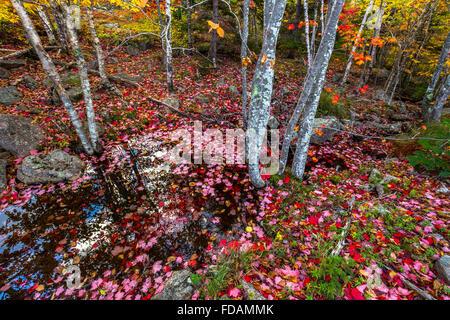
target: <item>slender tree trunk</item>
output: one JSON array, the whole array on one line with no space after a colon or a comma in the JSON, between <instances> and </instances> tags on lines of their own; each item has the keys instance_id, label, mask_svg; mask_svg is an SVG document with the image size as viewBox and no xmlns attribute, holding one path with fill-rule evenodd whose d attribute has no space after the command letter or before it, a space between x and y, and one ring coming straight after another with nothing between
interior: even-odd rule
<instances>
[{"instance_id":1,"label":"slender tree trunk","mask_svg":"<svg viewBox=\"0 0 450 320\"><path fill-rule=\"evenodd\" d=\"M167 60L166 53L167 52L166 47L165 27L165 19L162 14L161 11L161 5L160 0L156 0L157 11L160 27L160 31L161 45L163 54L162 58L163 64L163 69L166 69Z\"/></svg>"},{"instance_id":2,"label":"slender tree trunk","mask_svg":"<svg viewBox=\"0 0 450 320\"><path fill-rule=\"evenodd\" d=\"M97 35L93 13L92 8L90 7L86 7L86 13L89 26L90 32L93 42L94 47L96 52L98 67L99 73L102 83L109 83L109 82L105 68L105 64L103 50L101 46L100 41Z\"/></svg>"},{"instance_id":3,"label":"slender tree trunk","mask_svg":"<svg viewBox=\"0 0 450 320\"><path fill-rule=\"evenodd\" d=\"M191 4L191 0L187 0L187 19L188 37L188 48L193 48L192 29L192 19Z\"/></svg>"},{"instance_id":4,"label":"slender tree trunk","mask_svg":"<svg viewBox=\"0 0 450 320\"><path fill-rule=\"evenodd\" d=\"M449 32L443 44L437 65L432 77L428 86L422 102L423 117L425 121L430 120L433 108L430 108L430 103L433 99L435 89L447 59L450 52L450 32Z\"/></svg>"},{"instance_id":5,"label":"slender tree trunk","mask_svg":"<svg viewBox=\"0 0 450 320\"><path fill-rule=\"evenodd\" d=\"M303 0L304 9L305 27L305 37L307 52L307 73L308 75L311 69L312 60L311 51L310 37L309 32L309 26L308 7L308 2L307 0Z\"/></svg>"},{"instance_id":6,"label":"slender tree trunk","mask_svg":"<svg viewBox=\"0 0 450 320\"><path fill-rule=\"evenodd\" d=\"M23 25L28 38L31 44L38 55L44 69L52 80L56 90L61 99L63 104L66 109L78 135L85 150L88 154L93 154L93 149L90 142L87 137L77 113L72 104L68 95L62 85L60 77L54 64L50 56L44 49L40 39L31 20L26 12L26 11L21 0L10 0L19 17Z\"/></svg>"},{"instance_id":7,"label":"slender tree trunk","mask_svg":"<svg viewBox=\"0 0 450 320\"><path fill-rule=\"evenodd\" d=\"M37 11L40 18L42 22L43 26L48 38L50 44L54 44L56 40L50 23L45 13L41 8L42 7L37 7Z\"/></svg>"},{"instance_id":8,"label":"slender tree trunk","mask_svg":"<svg viewBox=\"0 0 450 320\"><path fill-rule=\"evenodd\" d=\"M168 92L174 92L173 83L173 76L172 53L171 30L171 18L172 20L171 11L171 0L165 0L165 35L166 57L166 64L167 82Z\"/></svg>"},{"instance_id":9,"label":"slender tree trunk","mask_svg":"<svg viewBox=\"0 0 450 320\"><path fill-rule=\"evenodd\" d=\"M345 85L349 75L353 59L352 51L353 52L355 52L358 42L358 38L355 41L350 53L347 63L347 64L343 78L341 82L341 86ZM361 37L362 33L368 17L370 11L373 5L374 0L371 0L366 10L359 30L357 36L358 37Z\"/></svg>"},{"instance_id":10,"label":"slender tree trunk","mask_svg":"<svg viewBox=\"0 0 450 320\"><path fill-rule=\"evenodd\" d=\"M72 50L76 60L80 77L86 110L87 116L88 126L90 137L91 143L94 149L94 151L99 152L101 151L101 145L99 142L99 138L96 125L95 118L95 112L91 94L91 88L88 76L88 72L85 60L77 38L75 26L69 10L64 0L62 0L61 4L65 14L67 31Z\"/></svg>"},{"instance_id":11,"label":"slender tree trunk","mask_svg":"<svg viewBox=\"0 0 450 320\"><path fill-rule=\"evenodd\" d=\"M295 134L295 128L306 106L305 114L302 121L300 130L298 134L299 139L297 145L294 158L293 172L297 177L302 178L304 170L311 132L318 103L322 89L330 57L333 50L335 41L338 21L345 0L336 0L331 10L328 14L329 16L325 31L322 37L311 71L306 80L301 94L299 98L295 109L288 123L283 140L280 162L279 174L283 173L287 163L288 155L290 146Z\"/></svg>"},{"instance_id":12,"label":"slender tree trunk","mask_svg":"<svg viewBox=\"0 0 450 320\"><path fill-rule=\"evenodd\" d=\"M318 7L319 3L318 0L315 0L314 12L313 25L311 39L311 56L314 61L315 55L315 46L317 29L317 21Z\"/></svg>"},{"instance_id":13,"label":"slender tree trunk","mask_svg":"<svg viewBox=\"0 0 450 320\"><path fill-rule=\"evenodd\" d=\"M248 132L251 132L247 137L247 153L249 161L249 173L252 184L257 187L262 187L265 185L264 181L261 177L259 168L260 152L263 141L266 134L266 129L270 114L271 99L272 95L276 45L281 24L286 4L286 0L268 0L264 2L265 21L263 40L263 44L253 77L252 86L252 91L248 114Z\"/></svg>"},{"instance_id":14,"label":"slender tree trunk","mask_svg":"<svg viewBox=\"0 0 450 320\"><path fill-rule=\"evenodd\" d=\"M248 32L249 8L250 0L244 0L243 7L243 25L242 34L241 55L241 59L242 67L241 71L242 77L242 114L244 123L244 127L246 127L247 119L247 72L246 61L244 64L244 61L247 56L247 46Z\"/></svg>"},{"instance_id":15,"label":"slender tree trunk","mask_svg":"<svg viewBox=\"0 0 450 320\"><path fill-rule=\"evenodd\" d=\"M61 47L63 51L68 52L67 39L67 34L64 22L64 19L61 7L55 0L49 0L50 7L54 17L57 31L58 39L60 43Z\"/></svg>"},{"instance_id":16,"label":"slender tree trunk","mask_svg":"<svg viewBox=\"0 0 450 320\"><path fill-rule=\"evenodd\" d=\"M437 96L435 103L432 108L431 110L431 114L430 119L435 122L440 122L441 118L443 107L450 94L450 75L447 75L445 80Z\"/></svg>"},{"instance_id":17,"label":"slender tree trunk","mask_svg":"<svg viewBox=\"0 0 450 320\"><path fill-rule=\"evenodd\" d=\"M213 29L212 32L210 50L209 55L211 59L213 64L213 68L217 68L217 40L218 36L217 31ZM213 13L212 22L216 24L218 23L218 14L219 0L212 0L212 5Z\"/></svg>"},{"instance_id":18,"label":"slender tree trunk","mask_svg":"<svg viewBox=\"0 0 450 320\"><path fill-rule=\"evenodd\" d=\"M375 39L380 37L381 28L382 24L382 20L387 2L385 0L381 0L380 7L380 9L375 26L375 30L374 35ZM376 58L377 46L371 45L370 51L371 57L371 59L369 64L368 69L365 75L364 84L366 84L372 72L374 64L376 63Z\"/></svg>"}]
</instances>

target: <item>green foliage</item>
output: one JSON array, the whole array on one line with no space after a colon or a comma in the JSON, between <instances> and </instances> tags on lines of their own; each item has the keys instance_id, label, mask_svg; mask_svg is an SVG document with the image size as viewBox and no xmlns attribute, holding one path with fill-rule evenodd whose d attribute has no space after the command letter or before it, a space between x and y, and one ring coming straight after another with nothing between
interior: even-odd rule
<instances>
[{"instance_id":1,"label":"green foliage","mask_svg":"<svg viewBox=\"0 0 450 320\"><path fill-rule=\"evenodd\" d=\"M417 168L426 170L433 173L436 173L443 177L450 177L450 150L448 142L450 129L450 118L443 118L440 123L434 123L427 125L427 129L423 135L431 138L444 139L442 140L431 140L419 139L419 143L423 149L415 151L414 155L408 156L407 159L409 160L410 164Z\"/></svg>"},{"instance_id":2,"label":"green foliage","mask_svg":"<svg viewBox=\"0 0 450 320\"><path fill-rule=\"evenodd\" d=\"M307 295L314 297L318 295L328 300L333 299L340 295L346 283L350 281L353 273L353 269L356 265L355 261L352 258L346 259L340 256L328 256L322 260L318 267L312 271L310 275L315 279L309 283L307 289Z\"/></svg>"}]
</instances>

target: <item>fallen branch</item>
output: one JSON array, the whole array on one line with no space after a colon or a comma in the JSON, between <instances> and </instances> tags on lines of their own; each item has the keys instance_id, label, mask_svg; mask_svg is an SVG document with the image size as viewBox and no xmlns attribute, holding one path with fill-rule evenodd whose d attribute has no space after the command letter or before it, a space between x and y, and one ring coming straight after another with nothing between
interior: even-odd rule
<instances>
[{"instance_id":1,"label":"fallen branch","mask_svg":"<svg viewBox=\"0 0 450 320\"><path fill-rule=\"evenodd\" d=\"M10 54L0 57L0 60L4 60L12 58L16 58L18 57L26 54L32 50L32 47L30 47L28 48L14 52ZM60 48L59 46L47 46L43 48L46 50Z\"/></svg>"},{"instance_id":2,"label":"fallen branch","mask_svg":"<svg viewBox=\"0 0 450 320\"><path fill-rule=\"evenodd\" d=\"M352 217L351 215L345 226L344 227L339 240L336 246L331 252L331 256L338 256L341 252L345 245L345 243L346 237L350 227L350 225L352 221ZM355 197L353 194L352 197L349 203L349 211L351 212L353 208L355 201Z\"/></svg>"}]
</instances>

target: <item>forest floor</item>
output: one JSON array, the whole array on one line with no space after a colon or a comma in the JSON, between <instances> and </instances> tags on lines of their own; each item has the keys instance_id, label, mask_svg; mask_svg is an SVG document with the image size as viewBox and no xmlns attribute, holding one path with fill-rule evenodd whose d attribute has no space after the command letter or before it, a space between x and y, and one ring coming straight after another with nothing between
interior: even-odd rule
<instances>
[{"instance_id":1,"label":"forest floor","mask_svg":"<svg viewBox=\"0 0 450 320\"><path fill-rule=\"evenodd\" d=\"M75 181L53 185L26 186L15 179L17 167L22 158L8 162L8 187L0 198L0 268L0 299L17 298L52 299L149 299L161 292L172 274L181 269L190 269L194 299L215 298L255 298L246 289L249 283L267 299L421 299L428 295L438 299L450 299L450 288L436 275L435 262L440 256L449 252L449 198L441 189L450 186L436 176L417 173L402 155L396 155L390 140L361 138L342 132L321 146L311 146L304 181L299 181L289 174L268 177L268 186L257 191L251 186L245 165L191 165L165 166L162 156L172 145L170 134L181 128L191 129L194 120L172 112L146 98L150 97L160 100L168 96L157 52L151 49L138 56L130 56L122 49L116 53L116 61L108 60L107 66L110 73L124 72L141 77L137 89L119 85L124 97L118 97L102 91L95 92L96 114L107 131L103 137L105 152L100 158L79 155L89 166L86 174ZM203 114L203 128L236 128L240 126L240 99L229 90L230 84L240 90L240 63L225 59L212 73L201 75L192 57L180 55L174 59L176 97L182 102L180 109L193 115ZM80 151L66 111L48 103L50 90L39 80L39 87L30 91L22 82L16 86L24 95L24 103L0 108L0 112L30 117L45 130L46 136L37 154L60 148L74 154ZM276 75L275 96L279 98L283 92L282 103L274 103L273 111L283 125L301 89L303 67L293 60L279 59ZM385 124L391 121L384 116L386 105L375 97L375 88L370 88L364 94L340 93L341 97L360 115L376 113ZM65 288L66 270L71 264L80 266L83 284L77 289ZM382 195L371 187L369 179L374 169L397 178L384 185ZM34 79L46 78L38 62L29 62L24 68L12 72L11 80L29 73ZM331 80L340 69L337 64L328 75L326 87L334 90L338 85ZM98 87L99 78L91 76L92 88ZM358 132L369 135L383 135L368 129ZM420 110L418 105L407 104L412 113ZM68 58L54 56L55 60L68 64ZM76 105L82 117L83 102ZM8 85L8 80L0 80L0 86Z\"/></svg>"}]
</instances>

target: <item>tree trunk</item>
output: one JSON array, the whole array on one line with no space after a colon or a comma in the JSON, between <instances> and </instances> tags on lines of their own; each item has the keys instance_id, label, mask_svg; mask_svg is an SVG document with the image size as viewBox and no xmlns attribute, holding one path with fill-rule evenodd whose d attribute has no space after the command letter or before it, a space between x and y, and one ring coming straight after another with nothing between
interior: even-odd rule
<instances>
[{"instance_id":1,"label":"tree trunk","mask_svg":"<svg viewBox=\"0 0 450 320\"><path fill-rule=\"evenodd\" d=\"M210 50L209 55L211 60L213 64L213 68L217 68L217 40L218 36L217 31L213 29L212 32ZM218 0L212 0L212 5L213 13L212 22L216 24L218 23L218 9L219 5Z\"/></svg>"},{"instance_id":2,"label":"tree trunk","mask_svg":"<svg viewBox=\"0 0 450 320\"><path fill-rule=\"evenodd\" d=\"M303 89L296 106L287 126L283 141L280 162L279 174L284 172L287 162L291 142L294 138L295 128L305 107L307 108L301 124L301 128L298 134L299 138L294 158L293 171L297 177L302 178L304 170L311 132L315 114L322 89L330 57L333 50L335 41L338 21L345 0L336 0L327 20L326 28L321 40L311 71L306 80Z\"/></svg>"},{"instance_id":3,"label":"tree trunk","mask_svg":"<svg viewBox=\"0 0 450 320\"><path fill-rule=\"evenodd\" d=\"M450 32L449 32L443 44L437 65L432 77L428 86L422 102L423 117L425 121L430 120L433 108L430 108L430 103L433 99L435 89L447 59L450 52Z\"/></svg>"},{"instance_id":4,"label":"tree trunk","mask_svg":"<svg viewBox=\"0 0 450 320\"><path fill-rule=\"evenodd\" d=\"M187 19L188 37L188 48L193 48L192 29L192 19L191 4L191 0L187 0Z\"/></svg>"},{"instance_id":5,"label":"tree trunk","mask_svg":"<svg viewBox=\"0 0 450 320\"><path fill-rule=\"evenodd\" d=\"M109 82L106 71L105 70L105 64L103 50L101 46L100 41L97 35L93 13L92 8L90 7L86 7L86 13L89 26L90 32L93 42L94 47L96 52L98 67L98 69L102 83L109 83Z\"/></svg>"},{"instance_id":6,"label":"tree trunk","mask_svg":"<svg viewBox=\"0 0 450 320\"><path fill-rule=\"evenodd\" d=\"M77 113L72 104L66 92L61 83L61 80L56 68L51 58L43 47L40 39L31 20L26 12L26 11L21 0L10 0L19 17L23 25L28 38L31 44L38 55L44 69L52 80L56 90L61 99L62 102L68 113L71 120L80 139L84 149L89 155L93 154L93 149L87 137Z\"/></svg>"},{"instance_id":7,"label":"tree trunk","mask_svg":"<svg viewBox=\"0 0 450 320\"><path fill-rule=\"evenodd\" d=\"M247 119L247 68L245 63L244 65L244 60L247 56L247 46L248 32L249 8L250 0L244 0L243 7L243 27L242 34L241 55L241 59L242 67L241 71L242 77L242 114L244 123L244 127L246 127Z\"/></svg>"},{"instance_id":8,"label":"tree trunk","mask_svg":"<svg viewBox=\"0 0 450 320\"><path fill-rule=\"evenodd\" d=\"M441 118L443 107L450 94L450 75L447 75L445 80L437 96L435 103L432 108L431 110L431 114L430 119L435 122L440 122Z\"/></svg>"},{"instance_id":9,"label":"tree trunk","mask_svg":"<svg viewBox=\"0 0 450 320\"><path fill-rule=\"evenodd\" d=\"M340 85L342 86L345 85L349 75L353 59L352 51L353 52L355 52L357 46L358 40L359 39L355 39L355 41L350 53L344 75ZM358 32L357 37L361 37L363 30L367 20L368 16L373 4L374 0L371 0L365 12L360 28Z\"/></svg>"},{"instance_id":10,"label":"tree trunk","mask_svg":"<svg viewBox=\"0 0 450 320\"><path fill-rule=\"evenodd\" d=\"M248 114L248 130L250 133L247 137L247 143L246 144L249 163L249 173L252 184L257 187L262 187L265 185L264 181L261 177L259 168L260 152L263 141L266 134L266 129L270 114L271 99L272 95L275 60L276 45L281 24L286 4L286 0L269 0L264 2L265 23L262 48L255 70L253 78L251 99Z\"/></svg>"},{"instance_id":11,"label":"tree trunk","mask_svg":"<svg viewBox=\"0 0 450 320\"><path fill-rule=\"evenodd\" d=\"M311 48L309 30L309 26L308 7L308 2L307 0L303 0L304 9L305 27L305 37L307 52L307 75L308 75L311 69L312 59L311 52Z\"/></svg>"},{"instance_id":12,"label":"tree trunk","mask_svg":"<svg viewBox=\"0 0 450 320\"><path fill-rule=\"evenodd\" d=\"M171 30L171 18L172 20L171 11L171 0L165 0L165 35L164 33L165 38L166 56L166 63L167 83L167 87L169 92L174 92L173 83L173 76L172 53Z\"/></svg>"},{"instance_id":13,"label":"tree trunk","mask_svg":"<svg viewBox=\"0 0 450 320\"><path fill-rule=\"evenodd\" d=\"M55 0L49 0L50 7L54 17L57 31L58 39L60 43L61 47L63 51L68 52L67 39L67 34L64 22L64 19L61 7Z\"/></svg>"},{"instance_id":14,"label":"tree trunk","mask_svg":"<svg viewBox=\"0 0 450 320\"><path fill-rule=\"evenodd\" d=\"M85 60L77 38L74 22L70 14L69 9L64 1L60 1L65 14L66 26L68 34L69 41L71 45L72 50L76 60L80 77L86 110L87 115L88 127L91 143L94 149L94 151L99 152L101 151L101 145L99 142L99 138L96 125L95 118L95 112L91 94L91 88L88 76L88 72Z\"/></svg>"},{"instance_id":15,"label":"tree trunk","mask_svg":"<svg viewBox=\"0 0 450 320\"><path fill-rule=\"evenodd\" d=\"M165 42L166 44L165 29L165 19L162 14L161 11L161 7L160 0L156 0L156 3L158 16L160 27L160 32L161 44L163 55L162 59L163 63L163 69L167 68L166 64L167 62L166 51L166 47Z\"/></svg>"},{"instance_id":16,"label":"tree trunk","mask_svg":"<svg viewBox=\"0 0 450 320\"><path fill-rule=\"evenodd\" d=\"M56 40L50 23L44 11L39 7L37 7L37 11L40 18L42 22L43 26L48 38L49 42L49 44L54 44Z\"/></svg>"}]
</instances>

